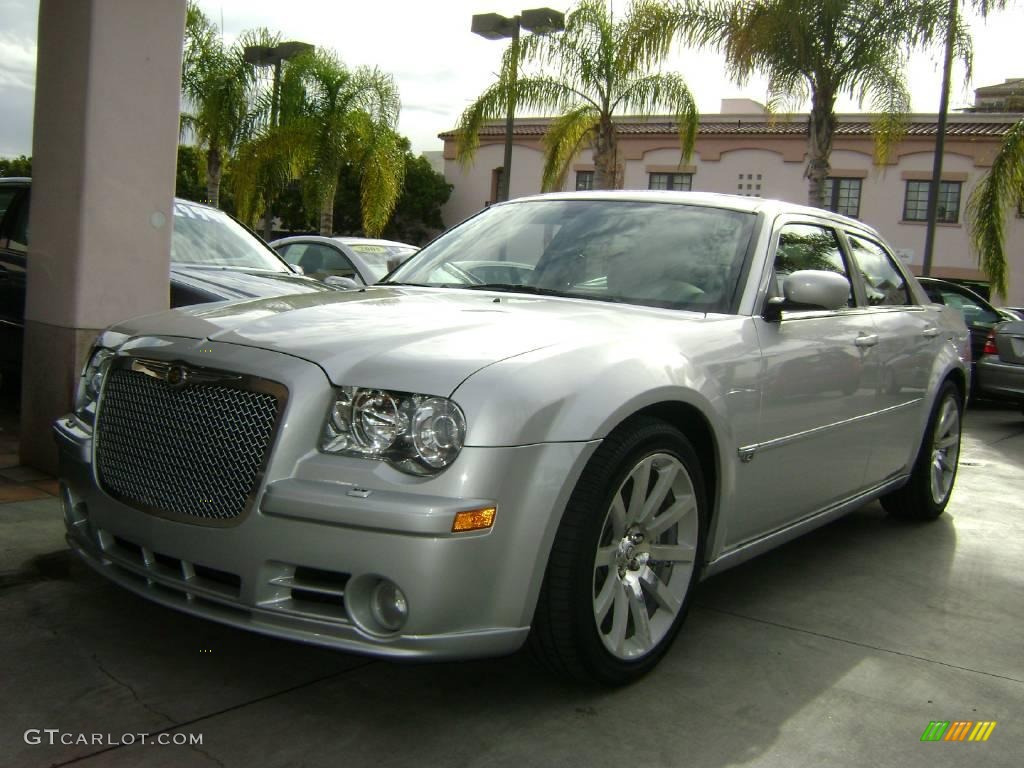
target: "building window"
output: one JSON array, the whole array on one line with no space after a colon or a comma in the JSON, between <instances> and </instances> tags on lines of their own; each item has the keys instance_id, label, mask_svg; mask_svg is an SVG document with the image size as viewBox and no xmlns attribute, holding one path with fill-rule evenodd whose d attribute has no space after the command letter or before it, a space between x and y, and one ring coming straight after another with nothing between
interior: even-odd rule
<instances>
[{"instance_id":1,"label":"building window","mask_svg":"<svg viewBox=\"0 0 1024 768\"><path fill-rule=\"evenodd\" d=\"M688 191L692 190L692 174L686 173L649 173L649 189L654 190L665 190Z\"/></svg>"},{"instance_id":2,"label":"building window","mask_svg":"<svg viewBox=\"0 0 1024 768\"><path fill-rule=\"evenodd\" d=\"M930 181L907 181L903 220L908 221L926 221ZM961 191L961 182L952 182L940 181L937 211L937 221L945 223L956 223L959 219L959 215Z\"/></svg>"},{"instance_id":3,"label":"building window","mask_svg":"<svg viewBox=\"0 0 1024 768\"><path fill-rule=\"evenodd\" d=\"M761 173L755 174L751 173L745 174L738 174L737 194L743 196L762 197L762 183L763 177Z\"/></svg>"},{"instance_id":4,"label":"building window","mask_svg":"<svg viewBox=\"0 0 1024 768\"><path fill-rule=\"evenodd\" d=\"M491 179L491 189L490 200L486 203L489 205L494 202L498 202L504 170L503 167L499 167L492 170Z\"/></svg>"},{"instance_id":5,"label":"building window","mask_svg":"<svg viewBox=\"0 0 1024 768\"><path fill-rule=\"evenodd\" d=\"M589 191L594 189L594 171L577 171L576 176L575 187L576 191Z\"/></svg>"},{"instance_id":6,"label":"building window","mask_svg":"<svg viewBox=\"0 0 1024 768\"><path fill-rule=\"evenodd\" d=\"M840 214L855 218L859 217L859 207L861 195L862 180L858 178L837 178L830 177L825 180L824 193L825 207Z\"/></svg>"}]
</instances>

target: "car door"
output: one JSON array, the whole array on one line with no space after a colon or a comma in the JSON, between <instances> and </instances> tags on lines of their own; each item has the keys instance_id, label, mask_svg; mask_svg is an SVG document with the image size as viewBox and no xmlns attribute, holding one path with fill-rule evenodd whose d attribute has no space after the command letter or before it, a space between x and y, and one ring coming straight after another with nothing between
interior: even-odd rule
<instances>
[{"instance_id":1,"label":"car door","mask_svg":"<svg viewBox=\"0 0 1024 768\"><path fill-rule=\"evenodd\" d=\"M867 306L878 335L877 353L881 364L876 386L878 400L877 415L866 424L875 435L864 482L868 485L876 485L904 470L919 442L931 369L943 339L931 312L914 300L905 277L891 253L877 240L866 234L847 231L845 235L852 263L863 282Z\"/></svg>"},{"instance_id":2,"label":"car door","mask_svg":"<svg viewBox=\"0 0 1024 768\"><path fill-rule=\"evenodd\" d=\"M27 184L2 184L0 188L0 366L10 372L17 371L20 367L24 321L26 282L27 227L30 189Z\"/></svg>"},{"instance_id":3,"label":"car door","mask_svg":"<svg viewBox=\"0 0 1024 768\"><path fill-rule=\"evenodd\" d=\"M876 409L875 381L878 367L877 334L870 314L859 306L852 284L847 307L836 310L785 310L779 322L754 317L762 355L761 406L757 445L745 446L743 460L747 462L738 508L744 510L727 533L730 544L737 545L771 532L856 493L862 488L871 441L862 421ZM802 269L831 270L849 279L850 271L834 226L813 221L784 219L776 223L773 238L773 293L781 295L784 276Z\"/></svg>"}]
</instances>

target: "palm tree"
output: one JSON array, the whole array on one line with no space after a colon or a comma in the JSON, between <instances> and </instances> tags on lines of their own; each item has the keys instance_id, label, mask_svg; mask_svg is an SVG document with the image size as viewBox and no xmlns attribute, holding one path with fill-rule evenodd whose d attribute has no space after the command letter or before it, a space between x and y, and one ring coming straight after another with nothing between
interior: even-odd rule
<instances>
[{"instance_id":1,"label":"palm tree","mask_svg":"<svg viewBox=\"0 0 1024 768\"><path fill-rule=\"evenodd\" d=\"M290 178L301 177L306 200L320 212L320 234L333 235L333 210L339 175L346 163L360 169L360 188L363 231L371 237L384 230L401 192L405 164L401 141L396 131L400 102L397 88L392 77L372 68L347 69L333 52L322 50L293 59L282 80L280 126L269 126L240 149L236 177L240 214L250 218L258 209L264 189L281 189Z\"/></svg>"},{"instance_id":2,"label":"palm tree","mask_svg":"<svg viewBox=\"0 0 1024 768\"><path fill-rule=\"evenodd\" d=\"M187 7L185 43L182 70L182 91L188 111L181 114L181 130L183 134L190 132L198 145L206 151L207 203L219 208L221 178L224 163L251 129L255 118L252 106L253 89L256 82L254 68L245 62L242 54L243 46L250 42L274 40L265 30L248 34L237 46L225 47L216 28L193 1Z\"/></svg>"},{"instance_id":3,"label":"palm tree","mask_svg":"<svg viewBox=\"0 0 1024 768\"><path fill-rule=\"evenodd\" d=\"M680 75L652 71L661 56L646 49L637 31L647 26L646 5L633 5L621 19L616 19L602 0L583 0L567 15L564 32L550 36L529 36L521 42L517 53L511 47L505 52L501 76L464 111L458 127L458 155L465 164L471 161L479 143L479 131L485 122L504 116L510 99L519 107L558 115L544 136L545 162L542 180L543 190L560 188L573 158L588 145L594 149L594 187L600 189L615 188L618 183L614 116L624 113L647 115L667 109L675 114L684 157L691 153L697 131L698 116L694 98ZM510 77L512 57L518 53L518 64L533 65L533 69L514 79Z\"/></svg>"},{"instance_id":4,"label":"palm tree","mask_svg":"<svg viewBox=\"0 0 1024 768\"><path fill-rule=\"evenodd\" d=\"M1006 297L1008 293L1008 272L1005 236L1005 220L1008 210L1015 204L1019 206L1024 204L1024 120L1016 123L1006 135L989 171L972 193L968 206L968 222L972 243L977 254L982 268L990 280L993 293Z\"/></svg>"},{"instance_id":5,"label":"palm tree","mask_svg":"<svg viewBox=\"0 0 1024 768\"><path fill-rule=\"evenodd\" d=\"M713 46L725 54L726 66L736 81L744 84L755 71L767 74L770 110L811 99L808 127L808 202L822 208L824 187L830 168L830 155L837 122L834 103L844 92L862 101L869 99L875 116L876 162L885 163L890 147L903 135L906 116L910 108L910 96L904 72L910 50L945 40L949 22L946 0L696 0L668 5L647 0L644 16L649 25L639 32L648 53L664 54L676 38L691 44ZM957 20L953 32L958 56L970 67L971 45L967 28Z\"/></svg>"}]
</instances>

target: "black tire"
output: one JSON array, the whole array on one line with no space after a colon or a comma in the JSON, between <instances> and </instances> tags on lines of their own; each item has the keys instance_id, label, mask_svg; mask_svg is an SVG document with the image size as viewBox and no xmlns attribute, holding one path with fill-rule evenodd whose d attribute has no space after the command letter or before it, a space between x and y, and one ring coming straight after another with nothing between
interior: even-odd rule
<instances>
[{"instance_id":1,"label":"black tire","mask_svg":"<svg viewBox=\"0 0 1024 768\"><path fill-rule=\"evenodd\" d=\"M955 485L964 407L963 398L959 388L951 381L947 380L941 388L933 406L917 457L909 480L903 487L880 498L882 505L890 515L904 519L924 521L937 519L945 509ZM940 416L948 405L956 410L957 425L954 460L948 487L944 492L936 493L932 480L934 452L939 436Z\"/></svg>"},{"instance_id":2,"label":"black tire","mask_svg":"<svg viewBox=\"0 0 1024 768\"><path fill-rule=\"evenodd\" d=\"M680 431L663 421L648 417L636 417L618 428L604 440L588 463L571 496L554 540L527 645L534 658L560 676L609 685L623 685L639 679L657 664L669 648L685 618L691 596L701 570L708 517L706 495L700 463L692 445ZM695 509L686 513L686 527L693 528L691 515L696 513L696 541L691 572L687 581L685 567L673 564L665 574L685 581L671 581L673 590L686 586L679 610L665 632L670 611L660 617L663 636L653 648L638 658L625 660L614 655L605 647L595 614L595 591L598 547L610 529L612 501L642 461L655 456L677 461L684 468L692 487ZM685 526L681 521L672 531L675 536ZM650 518L652 525L661 513L655 512ZM611 565L605 578L614 578ZM644 601L653 601L645 591Z\"/></svg>"}]
</instances>

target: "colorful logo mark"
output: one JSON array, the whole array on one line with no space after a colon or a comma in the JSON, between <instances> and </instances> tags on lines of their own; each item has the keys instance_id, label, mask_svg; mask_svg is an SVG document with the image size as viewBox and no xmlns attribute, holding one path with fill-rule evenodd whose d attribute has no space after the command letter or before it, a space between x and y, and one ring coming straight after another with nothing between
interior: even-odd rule
<instances>
[{"instance_id":1,"label":"colorful logo mark","mask_svg":"<svg viewBox=\"0 0 1024 768\"><path fill-rule=\"evenodd\" d=\"M997 724L997 721L931 721L922 734L920 741L925 742L950 741L963 741L982 742L988 740Z\"/></svg>"}]
</instances>

